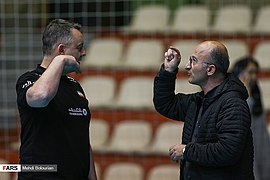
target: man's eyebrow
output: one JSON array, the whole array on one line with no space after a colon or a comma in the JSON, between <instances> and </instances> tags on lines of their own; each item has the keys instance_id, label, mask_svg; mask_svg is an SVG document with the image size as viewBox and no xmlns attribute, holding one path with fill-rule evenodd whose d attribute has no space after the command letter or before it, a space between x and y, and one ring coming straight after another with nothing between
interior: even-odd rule
<instances>
[{"instance_id":1,"label":"man's eyebrow","mask_svg":"<svg viewBox=\"0 0 270 180\"><path fill-rule=\"evenodd\" d=\"M198 60L195 56L191 55L190 58L193 60L198 61Z\"/></svg>"},{"instance_id":2,"label":"man's eyebrow","mask_svg":"<svg viewBox=\"0 0 270 180\"><path fill-rule=\"evenodd\" d=\"M75 47L78 49L83 47L84 45L84 43L80 43Z\"/></svg>"}]
</instances>

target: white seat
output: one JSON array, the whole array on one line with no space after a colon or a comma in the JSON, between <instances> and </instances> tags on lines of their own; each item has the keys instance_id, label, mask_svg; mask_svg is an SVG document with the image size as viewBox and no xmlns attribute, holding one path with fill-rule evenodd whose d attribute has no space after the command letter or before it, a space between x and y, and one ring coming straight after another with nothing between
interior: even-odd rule
<instances>
[{"instance_id":1,"label":"white seat","mask_svg":"<svg viewBox=\"0 0 270 180\"><path fill-rule=\"evenodd\" d=\"M152 132L152 127L148 122L141 120L125 120L115 124L110 140L110 142L108 146L104 152L130 153L128 154L133 153L140 152L148 146L151 140Z\"/></svg>"},{"instance_id":2,"label":"white seat","mask_svg":"<svg viewBox=\"0 0 270 180\"><path fill-rule=\"evenodd\" d=\"M270 137L270 123L267 124L267 130Z\"/></svg>"},{"instance_id":3,"label":"white seat","mask_svg":"<svg viewBox=\"0 0 270 180\"><path fill-rule=\"evenodd\" d=\"M93 151L98 151L104 149L102 148L106 148L109 138L109 125L105 120L101 119L91 119L90 127L90 142L93 149Z\"/></svg>"},{"instance_id":4,"label":"white seat","mask_svg":"<svg viewBox=\"0 0 270 180\"><path fill-rule=\"evenodd\" d=\"M269 5L267 6L263 6L259 9L256 17L255 18L254 26L253 27L252 32L258 34L270 34L270 28L269 24L270 14L270 7Z\"/></svg>"},{"instance_id":5,"label":"white seat","mask_svg":"<svg viewBox=\"0 0 270 180\"><path fill-rule=\"evenodd\" d=\"M270 69L270 58L269 60L270 54L270 41L263 41L256 45L254 52L253 53L254 58L258 61L258 62L260 66L260 69L264 71L269 71Z\"/></svg>"},{"instance_id":6,"label":"white seat","mask_svg":"<svg viewBox=\"0 0 270 180\"><path fill-rule=\"evenodd\" d=\"M139 39L130 42L126 53L123 60L123 67L126 69L145 70L149 70L157 69L161 65L163 57L164 48L161 42L162 41L156 40L143 39Z\"/></svg>"},{"instance_id":7,"label":"white seat","mask_svg":"<svg viewBox=\"0 0 270 180\"><path fill-rule=\"evenodd\" d=\"M228 5L226 6L221 6L221 7L217 12L217 14L215 18L214 23L212 27L212 31L215 33L232 34L242 33L245 34L249 32L250 32L252 16L252 12L250 8L246 5Z\"/></svg>"},{"instance_id":8,"label":"white seat","mask_svg":"<svg viewBox=\"0 0 270 180\"><path fill-rule=\"evenodd\" d=\"M179 165L175 165L165 164L163 165L159 165L155 166L151 169L150 170L147 176L146 180L175 180L179 179L180 175L180 170Z\"/></svg>"},{"instance_id":9,"label":"white seat","mask_svg":"<svg viewBox=\"0 0 270 180\"><path fill-rule=\"evenodd\" d=\"M199 41L197 40L177 40L172 43L172 47L173 46L180 50L181 54L181 62L179 66L180 70L180 71L184 71L187 63L189 62L189 58L194 52L196 46L198 45Z\"/></svg>"},{"instance_id":10,"label":"white seat","mask_svg":"<svg viewBox=\"0 0 270 180\"><path fill-rule=\"evenodd\" d=\"M19 151L20 146L21 144L20 140L16 141L15 141L10 144L10 146L11 150L15 151Z\"/></svg>"},{"instance_id":11,"label":"white seat","mask_svg":"<svg viewBox=\"0 0 270 180\"><path fill-rule=\"evenodd\" d=\"M143 110L148 109L152 110L153 108L153 104L152 100L153 94L153 78L141 76L137 76L135 77L130 77L125 79L121 82L119 90L114 103L114 107L118 109Z\"/></svg>"},{"instance_id":12,"label":"white seat","mask_svg":"<svg viewBox=\"0 0 270 180\"><path fill-rule=\"evenodd\" d=\"M5 172L0 172L0 179L3 180L10 180L11 176L11 173ZM10 164L7 160L3 159L0 159L0 164Z\"/></svg>"},{"instance_id":13,"label":"white seat","mask_svg":"<svg viewBox=\"0 0 270 180\"><path fill-rule=\"evenodd\" d=\"M183 123L181 122L166 122L159 125L154 136L153 141L150 145L148 149L148 150L145 151L151 154L165 155L167 156L168 155L168 151L171 146L181 142L182 141L182 137Z\"/></svg>"},{"instance_id":14,"label":"white seat","mask_svg":"<svg viewBox=\"0 0 270 180\"><path fill-rule=\"evenodd\" d=\"M96 162L93 163L95 163L95 167L97 179L101 179L101 169L100 165Z\"/></svg>"},{"instance_id":15,"label":"white seat","mask_svg":"<svg viewBox=\"0 0 270 180\"><path fill-rule=\"evenodd\" d=\"M135 13L132 18L131 23L126 29L126 32L131 33L152 33L163 32L164 30L168 25L168 24L170 13L169 9L164 5L143 5L145 6L140 6L135 12Z\"/></svg>"},{"instance_id":16,"label":"white seat","mask_svg":"<svg viewBox=\"0 0 270 180\"><path fill-rule=\"evenodd\" d=\"M105 170L103 179L106 180L143 180L144 174L144 172L141 166L138 164L126 162L117 162L119 163L114 163L108 166Z\"/></svg>"},{"instance_id":17,"label":"white seat","mask_svg":"<svg viewBox=\"0 0 270 180\"><path fill-rule=\"evenodd\" d=\"M108 108L112 106L113 100L115 93L116 84L115 80L111 77L103 75L97 75L95 76L87 76L80 80L80 83L83 88L87 98L89 100L90 106L90 107L94 109L97 108L104 108L104 107Z\"/></svg>"},{"instance_id":18,"label":"white seat","mask_svg":"<svg viewBox=\"0 0 270 180\"><path fill-rule=\"evenodd\" d=\"M197 92L201 91L201 88L197 85L196 85L189 83L187 78L179 78L176 80L176 84L175 93L183 93L188 94Z\"/></svg>"},{"instance_id":19,"label":"white seat","mask_svg":"<svg viewBox=\"0 0 270 180\"><path fill-rule=\"evenodd\" d=\"M12 177L9 180L18 180L18 172L15 173L13 173L10 175ZM1 178L0 178L2 180ZM1 177L1 176L0 176ZM4 180L4 179L3 179Z\"/></svg>"},{"instance_id":20,"label":"white seat","mask_svg":"<svg viewBox=\"0 0 270 180\"><path fill-rule=\"evenodd\" d=\"M263 105L266 111L270 112L270 79L268 78L269 79L263 78L265 79L259 79L259 84L261 92L262 99L263 103Z\"/></svg>"},{"instance_id":21,"label":"white seat","mask_svg":"<svg viewBox=\"0 0 270 180\"><path fill-rule=\"evenodd\" d=\"M182 33L186 34L197 33L206 33L209 28L210 18L210 13L209 9L205 6L197 6L188 5L184 6L180 6L176 11L174 15L174 19L170 29L168 30L174 33Z\"/></svg>"},{"instance_id":22,"label":"white seat","mask_svg":"<svg viewBox=\"0 0 270 180\"><path fill-rule=\"evenodd\" d=\"M114 38L99 38L101 39L96 39L92 40L87 49L87 53L82 62L82 67L85 68L116 68L121 65L120 61L122 57L123 49L123 44L121 40Z\"/></svg>"},{"instance_id":23,"label":"white seat","mask_svg":"<svg viewBox=\"0 0 270 180\"><path fill-rule=\"evenodd\" d=\"M241 58L246 57L249 55L249 50L248 46L245 41L239 40L225 40L221 42L227 47L225 48L227 48L230 60L230 63L229 70L231 70L235 63L237 61Z\"/></svg>"}]
</instances>

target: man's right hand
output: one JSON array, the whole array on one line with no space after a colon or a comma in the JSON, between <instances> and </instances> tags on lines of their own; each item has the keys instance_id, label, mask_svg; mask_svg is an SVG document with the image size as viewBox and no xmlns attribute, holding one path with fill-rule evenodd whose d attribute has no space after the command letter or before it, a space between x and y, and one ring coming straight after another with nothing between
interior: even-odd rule
<instances>
[{"instance_id":1,"label":"man's right hand","mask_svg":"<svg viewBox=\"0 0 270 180\"><path fill-rule=\"evenodd\" d=\"M170 72L174 72L176 68L177 68L180 63L181 59L181 55L179 50L178 49L174 47L171 47L165 52L164 57L164 64L165 70Z\"/></svg>"},{"instance_id":2,"label":"man's right hand","mask_svg":"<svg viewBox=\"0 0 270 180\"><path fill-rule=\"evenodd\" d=\"M63 75L74 72L78 74L78 73L82 72L80 70L80 65L78 61L76 60L74 56L68 55L59 55L55 57L53 61L63 60L64 62L63 73L62 73Z\"/></svg>"}]
</instances>

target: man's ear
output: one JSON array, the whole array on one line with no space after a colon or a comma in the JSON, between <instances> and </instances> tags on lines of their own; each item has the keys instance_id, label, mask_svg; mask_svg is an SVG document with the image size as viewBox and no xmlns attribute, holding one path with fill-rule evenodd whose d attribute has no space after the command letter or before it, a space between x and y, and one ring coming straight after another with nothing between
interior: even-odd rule
<instances>
[{"instance_id":1,"label":"man's ear","mask_svg":"<svg viewBox=\"0 0 270 180\"><path fill-rule=\"evenodd\" d=\"M212 64L208 66L207 71L208 76L209 75L213 75L216 71L216 66L213 64Z\"/></svg>"},{"instance_id":2,"label":"man's ear","mask_svg":"<svg viewBox=\"0 0 270 180\"><path fill-rule=\"evenodd\" d=\"M65 54L65 48L64 44L59 44L57 47L58 53L61 54Z\"/></svg>"}]
</instances>

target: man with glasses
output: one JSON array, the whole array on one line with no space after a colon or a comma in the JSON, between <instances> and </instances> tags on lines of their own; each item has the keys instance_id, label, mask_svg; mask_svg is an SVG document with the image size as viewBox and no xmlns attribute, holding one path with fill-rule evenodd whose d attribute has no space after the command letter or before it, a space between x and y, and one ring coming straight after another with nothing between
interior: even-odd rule
<instances>
[{"instance_id":1,"label":"man with glasses","mask_svg":"<svg viewBox=\"0 0 270 180\"><path fill-rule=\"evenodd\" d=\"M184 122L182 142L171 146L169 149L169 155L172 161L180 162L180 179L203 180L249 180L254 179L253 168L253 146L252 135L250 127L251 123L251 119L247 103L248 93L245 87L240 80L227 72L229 65L229 58L227 50L225 46L219 42L215 41L204 41L197 46L186 65L186 69L189 83L199 85L203 91L189 94L179 93L175 94L175 82L181 57L179 50L173 47L169 48L165 54L164 62L154 81L154 97L153 99L156 110L161 114L171 119Z\"/></svg>"},{"instance_id":2,"label":"man with glasses","mask_svg":"<svg viewBox=\"0 0 270 180\"><path fill-rule=\"evenodd\" d=\"M21 130L20 164L25 165L29 165L33 164L39 167L51 165L56 168L51 171L45 171L23 172L19 173L18 179L23 180L33 179L46 180L58 180L62 179L71 180L96 180L96 175L89 138L89 126L91 114L88 106L88 102L82 88L77 81L67 76L70 72L80 73L80 62L85 53L83 46L84 41L80 25L66 20L57 19L50 22L43 32L43 59L36 69L32 71L24 73L18 80L16 85L18 110L20 114Z\"/></svg>"}]
</instances>

